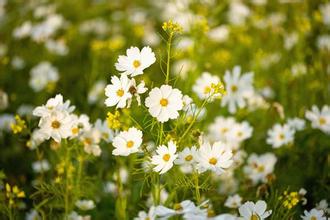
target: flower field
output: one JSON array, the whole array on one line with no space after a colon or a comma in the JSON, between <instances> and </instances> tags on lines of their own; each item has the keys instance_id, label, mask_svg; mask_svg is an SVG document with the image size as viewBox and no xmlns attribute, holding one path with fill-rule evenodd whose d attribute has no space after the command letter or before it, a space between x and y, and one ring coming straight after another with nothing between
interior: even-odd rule
<instances>
[{"instance_id":1,"label":"flower field","mask_svg":"<svg viewBox=\"0 0 330 220\"><path fill-rule=\"evenodd\" d=\"M330 1L323 0L110 0L0 0L0 219L20 219L35 220L54 219L77 220L105 219L134 220L178 219L191 220L327 220L330 215L330 92Z\"/></svg>"}]
</instances>

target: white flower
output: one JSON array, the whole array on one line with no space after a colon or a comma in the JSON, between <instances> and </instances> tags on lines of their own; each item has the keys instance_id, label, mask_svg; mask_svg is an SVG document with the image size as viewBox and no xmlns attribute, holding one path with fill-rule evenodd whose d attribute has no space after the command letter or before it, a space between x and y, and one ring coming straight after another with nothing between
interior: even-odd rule
<instances>
[{"instance_id":1,"label":"white flower","mask_svg":"<svg viewBox=\"0 0 330 220\"><path fill-rule=\"evenodd\" d=\"M32 165L33 170L35 173L39 173L47 171L50 169L50 165L48 161L46 160L41 160L39 161L33 162Z\"/></svg>"},{"instance_id":2,"label":"white flower","mask_svg":"<svg viewBox=\"0 0 330 220\"><path fill-rule=\"evenodd\" d=\"M197 149L195 146L190 147L192 148L185 147L183 151L179 152L178 157L175 161L175 164L181 165L185 164L189 164L190 165L194 163L196 161Z\"/></svg>"},{"instance_id":3,"label":"white flower","mask_svg":"<svg viewBox=\"0 0 330 220\"><path fill-rule=\"evenodd\" d=\"M50 98L47 102L46 105L39 106L34 109L33 111L33 115L36 116L41 117L45 117L50 115L55 111L61 111L69 113L73 112L73 111L75 108L75 106L70 106L70 101L68 100L64 102L63 101L63 97L61 94L57 94L54 98Z\"/></svg>"},{"instance_id":4,"label":"white flower","mask_svg":"<svg viewBox=\"0 0 330 220\"><path fill-rule=\"evenodd\" d=\"M167 147L164 145L158 146L157 151L156 149L157 155L154 155L151 159L151 163L156 166L152 169L156 172L159 172L159 174L163 174L165 173L173 167L173 163L178 156L176 153L177 148L174 142L170 141L169 143L168 141L168 147Z\"/></svg>"},{"instance_id":5,"label":"white flower","mask_svg":"<svg viewBox=\"0 0 330 220\"><path fill-rule=\"evenodd\" d=\"M88 94L88 103L90 104L94 104L100 100L100 99L104 93L104 89L106 85L106 82L104 80L100 80L96 82L91 89Z\"/></svg>"},{"instance_id":6,"label":"white flower","mask_svg":"<svg viewBox=\"0 0 330 220\"><path fill-rule=\"evenodd\" d=\"M289 118L287 121L288 126L289 126L293 129L297 131L300 131L304 129L305 127L305 120L295 117L296 118Z\"/></svg>"},{"instance_id":7,"label":"white flower","mask_svg":"<svg viewBox=\"0 0 330 220\"><path fill-rule=\"evenodd\" d=\"M230 138L229 134L232 129L237 123L233 117L229 117L225 118L221 116L217 116L219 117L216 117L214 122L209 126L209 134L211 139L215 141L222 141L227 142Z\"/></svg>"},{"instance_id":8,"label":"white flower","mask_svg":"<svg viewBox=\"0 0 330 220\"><path fill-rule=\"evenodd\" d=\"M88 131L90 130L92 126L89 122L89 117L87 115L83 114L78 117L77 115L73 114L71 114L72 120L72 127L71 129L72 135L70 136L75 137L76 137L84 132Z\"/></svg>"},{"instance_id":9,"label":"white flower","mask_svg":"<svg viewBox=\"0 0 330 220\"><path fill-rule=\"evenodd\" d=\"M273 148L278 148L282 146L282 145L286 145L293 142L294 140L295 129L294 131L289 125L285 124L285 125L276 124L270 129L269 129L267 133L268 135L266 142L271 145L272 145Z\"/></svg>"},{"instance_id":10,"label":"white flower","mask_svg":"<svg viewBox=\"0 0 330 220\"><path fill-rule=\"evenodd\" d=\"M93 128L89 130L84 132L83 132L79 139L80 139L84 146L84 150L87 154L91 154L95 156L100 156L102 151L99 145L101 139L101 135L97 129Z\"/></svg>"},{"instance_id":11,"label":"white flower","mask_svg":"<svg viewBox=\"0 0 330 220\"><path fill-rule=\"evenodd\" d=\"M11 130L11 126L9 126L13 123L15 123L15 117L13 115L5 113L6 114L1 114L0 117L0 131L4 130L5 131L9 131Z\"/></svg>"},{"instance_id":12,"label":"white flower","mask_svg":"<svg viewBox=\"0 0 330 220\"><path fill-rule=\"evenodd\" d=\"M246 19L251 13L249 8L245 5L239 1L231 1L230 6L228 13L228 19L231 24L236 25L240 25L244 24Z\"/></svg>"},{"instance_id":13,"label":"white flower","mask_svg":"<svg viewBox=\"0 0 330 220\"><path fill-rule=\"evenodd\" d=\"M277 159L275 155L271 153L266 153L259 156L253 153L249 157L247 161L247 165L243 168L244 172L253 183L256 184L261 181L263 182L267 182L267 176L273 173L275 164L276 164Z\"/></svg>"},{"instance_id":14,"label":"white flower","mask_svg":"<svg viewBox=\"0 0 330 220\"><path fill-rule=\"evenodd\" d=\"M267 205L265 201L261 200L260 200L256 202L258 203L254 203L250 201L249 201L245 203L239 208L239 212L243 219L246 220L250 220L254 219L263 220L270 216L272 212L272 210L270 210L266 211Z\"/></svg>"},{"instance_id":15,"label":"white flower","mask_svg":"<svg viewBox=\"0 0 330 220\"><path fill-rule=\"evenodd\" d=\"M30 79L29 84L34 91L38 92L42 90L46 87L48 83L53 83L58 81L59 77L59 75L57 69L48 62L41 62L36 66L31 69L30 74Z\"/></svg>"},{"instance_id":16,"label":"white flower","mask_svg":"<svg viewBox=\"0 0 330 220\"><path fill-rule=\"evenodd\" d=\"M327 4L320 5L320 7L319 8L322 15L323 21L324 24L329 25L330 25L330 3L325 3Z\"/></svg>"},{"instance_id":17,"label":"white flower","mask_svg":"<svg viewBox=\"0 0 330 220\"><path fill-rule=\"evenodd\" d=\"M227 40L229 35L229 29L226 25L223 25L216 27L212 29L208 32L208 37L212 40L216 42L223 42Z\"/></svg>"},{"instance_id":18,"label":"white flower","mask_svg":"<svg viewBox=\"0 0 330 220\"><path fill-rule=\"evenodd\" d=\"M242 198L237 194L236 194L232 196L229 196L225 202L224 206L228 207L229 208L237 208L241 206Z\"/></svg>"},{"instance_id":19,"label":"white flower","mask_svg":"<svg viewBox=\"0 0 330 220\"><path fill-rule=\"evenodd\" d=\"M318 210L314 208L315 209L310 210L309 213L306 209L304 212L304 216L301 216L302 220L327 220L326 216L324 216L324 211L322 210Z\"/></svg>"},{"instance_id":20,"label":"white flower","mask_svg":"<svg viewBox=\"0 0 330 220\"><path fill-rule=\"evenodd\" d=\"M145 211L141 211L138 213L138 217L135 217L134 220L155 220L156 218L155 208L153 205L149 210L147 214Z\"/></svg>"},{"instance_id":21,"label":"white flower","mask_svg":"<svg viewBox=\"0 0 330 220\"><path fill-rule=\"evenodd\" d=\"M93 201L91 200L78 200L75 204L79 209L84 211L94 209L95 207L95 205Z\"/></svg>"},{"instance_id":22,"label":"white flower","mask_svg":"<svg viewBox=\"0 0 330 220\"><path fill-rule=\"evenodd\" d=\"M178 111L183 109L183 102L182 100L183 96L180 90L176 89L173 89L171 86L167 85L163 85L159 88L153 88L150 92L148 97L146 98L145 103L149 110L149 112L152 116L157 118L157 120L163 123L164 122L168 121L170 119L176 119L179 115Z\"/></svg>"},{"instance_id":23,"label":"white flower","mask_svg":"<svg viewBox=\"0 0 330 220\"><path fill-rule=\"evenodd\" d=\"M210 98L209 102L210 100L211 102L214 98L219 97L219 94L214 94L214 90L212 87L212 85L216 85L221 82L219 77L217 76L212 75L208 72L203 72L200 77L196 80L196 82L193 87L192 90L197 94L199 98L204 100Z\"/></svg>"},{"instance_id":24,"label":"white flower","mask_svg":"<svg viewBox=\"0 0 330 220\"><path fill-rule=\"evenodd\" d=\"M324 105L320 111L316 105L312 106L312 110L305 113L305 117L309 120L311 121L312 125L313 128L317 128L326 133L326 134L330 134L330 108L328 105Z\"/></svg>"},{"instance_id":25,"label":"white flower","mask_svg":"<svg viewBox=\"0 0 330 220\"><path fill-rule=\"evenodd\" d=\"M249 138L252 136L253 128L251 127L249 123L244 121L245 122L240 123L236 123L229 132L228 135L228 141L231 142L236 142L240 143Z\"/></svg>"},{"instance_id":26,"label":"white flower","mask_svg":"<svg viewBox=\"0 0 330 220\"><path fill-rule=\"evenodd\" d=\"M31 34L32 28L33 27L31 22L30 21L26 21L20 26L15 28L13 32L13 37L17 39L19 39L27 37Z\"/></svg>"},{"instance_id":27,"label":"white flower","mask_svg":"<svg viewBox=\"0 0 330 220\"><path fill-rule=\"evenodd\" d=\"M316 206L316 209L321 210L322 210L326 213L330 214L330 209L328 205L328 203L326 199L321 200Z\"/></svg>"},{"instance_id":28,"label":"white flower","mask_svg":"<svg viewBox=\"0 0 330 220\"><path fill-rule=\"evenodd\" d=\"M143 70L150 66L151 65L156 61L155 55L152 51L150 47L144 47L140 52L139 48L135 47L132 47L126 50L126 56L119 56L118 60L115 66L117 70L133 77L137 75L139 75L143 74Z\"/></svg>"},{"instance_id":29,"label":"white flower","mask_svg":"<svg viewBox=\"0 0 330 220\"><path fill-rule=\"evenodd\" d=\"M36 210L32 209L32 210L29 211L31 212L26 213L25 220L39 220L43 219L41 217Z\"/></svg>"},{"instance_id":30,"label":"white flower","mask_svg":"<svg viewBox=\"0 0 330 220\"><path fill-rule=\"evenodd\" d=\"M114 137L114 131L108 127L107 122L108 121L103 121L99 119L97 119L95 123L95 129L102 135L100 135L102 139L108 143L112 141Z\"/></svg>"},{"instance_id":31,"label":"white flower","mask_svg":"<svg viewBox=\"0 0 330 220\"><path fill-rule=\"evenodd\" d=\"M127 156L131 154L139 151L139 147L141 146L142 142L142 131L139 130L133 127L132 127L127 131L123 131L118 134L113 140L113 145L115 149L112 152L113 155Z\"/></svg>"},{"instance_id":32,"label":"white flower","mask_svg":"<svg viewBox=\"0 0 330 220\"><path fill-rule=\"evenodd\" d=\"M145 85L144 81L140 81L142 82L138 85L136 85L136 83L135 79L131 79L130 84L129 91L131 94L131 95L136 97L138 104L139 105L141 105L140 93L141 94L145 93L148 89L145 86ZM131 105L132 99L129 99L128 102L128 108Z\"/></svg>"},{"instance_id":33,"label":"white flower","mask_svg":"<svg viewBox=\"0 0 330 220\"><path fill-rule=\"evenodd\" d=\"M132 95L129 91L130 85L131 87L131 82L125 74L122 74L120 78L116 76L112 76L111 81L112 84L107 85L105 89L105 94L108 98L105 101L105 105L109 107L117 105L116 106L116 108L125 108L127 104L127 100L131 98L133 96Z\"/></svg>"},{"instance_id":34,"label":"white flower","mask_svg":"<svg viewBox=\"0 0 330 220\"><path fill-rule=\"evenodd\" d=\"M232 157L233 155L231 151L227 147L224 143L219 141L220 142L216 142L211 146L210 142L206 142L201 145L199 149L197 161L198 161L197 169L201 172L206 172L204 171L210 170L214 172L219 175L225 172L225 169L229 168L232 164L233 162Z\"/></svg>"},{"instance_id":35,"label":"white flower","mask_svg":"<svg viewBox=\"0 0 330 220\"><path fill-rule=\"evenodd\" d=\"M253 80L253 73L251 72L246 73L241 76L241 67L236 65L233 69L232 74L231 72L227 70L225 74L224 79L226 89L226 93L222 99L222 106L227 106L228 104L229 112L231 113L235 113L237 109L237 107L242 108L246 106L246 104L245 97L248 93L253 92L253 88L252 84Z\"/></svg>"},{"instance_id":36,"label":"white flower","mask_svg":"<svg viewBox=\"0 0 330 220\"><path fill-rule=\"evenodd\" d=\"M59 111L55 111L51 113L51 114L41 118L39 124L40 129L39 131L44 135L46 140L52 138L57 142L61 142L61 138L62 139L68 138L71 135L72 119L68 113L66 112Z\"/></svg>"},{"instance_id":37,"label":"white flower","mask_svg":"<svg viewBox=\"0 0 330 220\"><path fill-rule=\"evenodd\" d=\"M329 51L330 49L330 35L320 35L317 39L317 45L320 49L327 50Z\"/></svg>"},{"instance_id":38,"label":"white flower","mask_svg":"<svg viewBox=\"0 0 330 220\"><path fill-rule=\"evenodd\" d=\"M156 207L156 215L160 217L162 218L160 219L167 219L175 215L183 215L183 219L188 220L193 220L198 219L202 220L207 218L207 210L205 209L200 209L200 207L196 206L195 205L192 201L188 200L185 200L180 203L175 203L173 209L171 209L161 205Z\"/></svg>"},{"instance_id":39,"label":"white flower","mask_svg":"<svg viewBox=\"0 0 330 220\"><path fill-rule=\"evenodd\" d=\"M72 211L66 218L66 219L71 220L91 220L91 216L87 215L88 216L82 216L77 213L78 212Z\"/></svg>"},{"instance_id":40,"label":"white flower","mask_svg":"<svg viewBox=\"0 0 330 220\"><path fill-rule=\"evenodd\" d=\"M68 48L66 45L64 40L54 40L50 39L46 41L45 45L48 50L53 53L59 55L63 56L68 54L69 49Z\"/></svg>"}]
</instances>

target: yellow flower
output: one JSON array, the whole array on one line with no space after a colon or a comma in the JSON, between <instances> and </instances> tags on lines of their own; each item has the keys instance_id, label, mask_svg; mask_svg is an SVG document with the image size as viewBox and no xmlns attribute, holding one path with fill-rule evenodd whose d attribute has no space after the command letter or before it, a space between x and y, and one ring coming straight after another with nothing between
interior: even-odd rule
<instances>
[{"instance_id":1,"label":"yellow flower","mask_svg":"<svg viewBox=\"0 0 330 220\"><path fill-rule=\"evenodd\" d=\"M116 130L120 128L121 124L119 120L120 113L118 112L120 111L115 111L115 113L113 114L109 112L107 114L107 119L106 117L108 127L111 129L112 129Z\"/></svg>"},{"instance_id":2,"label":"yellow flower","mask_svg":"<svg viewBox=\"0 0 330 220\"><path fill-rule=\"evenodd\" d=\"M15 123L12 123L10 126L14 134L20 133L26 128L26 124L24 120L22 118L21 119L19 115L16 115L15 118Z\"/></svg>"},{"instance_id":3,"label":"yellow flower","mask_svg":"<svg viewBox=\"0 0 330 220\"><path fill-rule=\"evenodd\" d=\"M162 28L163 30L167 32L171 35L175 34L176 33L182 33L183 30L182 25L181 27L178 23L171 21L173 20L169 20L169 21L163 23Z\"/></svg>"}]
</instances>

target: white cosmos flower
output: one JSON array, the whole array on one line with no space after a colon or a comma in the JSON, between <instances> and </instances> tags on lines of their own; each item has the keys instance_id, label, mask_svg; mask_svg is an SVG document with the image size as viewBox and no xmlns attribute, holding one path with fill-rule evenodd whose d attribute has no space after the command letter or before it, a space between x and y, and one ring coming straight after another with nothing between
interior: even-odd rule
<instances>
[{"instance_id":1,"label":"white cosmos flower","mask_svg":"<svg viewBox=\"0 0 330 220\"><path fill-rule=\"evenodd\" d=\"M208 142L203 143L200 147L199 149L197 161L198 161L197 169L201 172L206 172L204 171L210 170L216 173L217 174L221 174L225 172L225 169L229 168L232 164L233 163L232 156L233 156L232 151L228 149L228 148L224 143L219 141L220 142L216 142L212 145Z\"/></svg>"},{"instance_id":2,"label":"white cosmos flower","mask_svg":"<svg viewBox=\"0 0 330 220\"><path fill-rule=\"evenodd\" d=\"M317 106L313 105L311 111L307 111L305 114L305 117L309 120L311 121L313 129L314 128L315 128L319 129L327 134L330 134L330 108L328 105L324 105L320 111L319 108Z\"/></svg>"},{"instance_id":3,"label":"white cosmos flower","mask_svg":"<svg viewBox=\"0 0 330 220\"><path fill-rule=\"evenodd\" d=\"M252 136L253 129L248 122L245 121L241 123L237 123L233 126L228 134L228 141L236 143L236 142L240 143L249 138Z\"/></svg>"},{"instance_id":4,"label":"white cosmos flower","mask_svg":"<svg viewBox=\"0 0 330 220\"><path fill-rule=\"evenodd\" d=\"M145 103L149 110L149 112L152 116L157 118L157 120L161 122L165 122L169 120L170 119L176 119L179 115L178 111L183 109L183 102L182 100L183 96L180 90L176 89L173 89L171 86L167 85L163 85L159 88L153 88L150 92L148 97L146 98Z\"/></svg>"},{"instance_id":5,"label":"white cosmos flower","mask_svg":"<svg viewBox=\"0 0 330 220\"><path fill-rule=\"evenodd\" d=\"M217 141L222 141L227 142L230 138L230 132L232 129L237 123L234 117L228 117L226 118L221 116L217 116L219 117L216 117L214 122L209 126L209 135L212 140Z\"/></svg>"},{"instance_id":6,"label":"white cosmos flower","mask_svg":"<svg viewBox=\"0 0 330 220\"><path fill-rule=\"evenodd\" d=\"M170 141L169 143L168 141L168 146L163 145L159 146L158 147L156 151L158 155L154 155L151 159L151 163L156 166L152 169L155 171L160 173L158 174L163 174L165 173L173 167L173 163L178 156L176 153L177 148L174 142Z\"/></svg>"},{"instance_id":7,"label":"white cosmos flower","mask_svg":"<svg viewBox=\"0 0 330 220\"><path fill-rule=\"evenodd\" d=\"M284 145L286 145L293 142L294 140L295 129L294 131L290 126L286 124L282 125L278 124L276 124L270 129L269 129L267 133L268 135L266 142L271 145L272 145L273 148L278 148Z\"/></svg>"},{"instance_id":8,"label":"white cosmos flower","mask_svg":"<svg viewBox=\"0 0 330 220\"><path fill-rule=\"evenodd\" d=\"M131 82L127 76L126 74L122 74L120 78L116 76L112 76L111 81L112 84L107 85L105 89L105 96L106 94L107 98L105 101L106 106L110 107L116 105L116 108L125 108L127 104L127 100L131 98L133 96L132 95L129 91L130 85L131 87Z\"/></svg>"},{"instance_id":9,"label":"white cosmos flower","mask_svg":"<svg viewBox=\"0 0 330 220\"><path fill-rule=\"evenodd\" d=\"M246 73L241 76L241 67L236 65L233 69L232 74L231 72L227 70L225 74L224 79L226 89L226 93L222 99L222 106L226 106L228 105L229 112L231 113L235 113L237 109L237 107L242 108L246 106L245 94L246 95L254 90L252 85L253 79L253 73L251 72Z\"/></svg>"},{"instance_id":10,"label":"white cosmos flower","mask_svg":"<svg viewBox=\"0 0 330 220\"><path fill-rule=\"evenodd\" d=\"M327 218L328 217L324 216L324 211L322 210L318 210L314 208L315 209L310 210L309 213L306 209L304 212L304 216L301 216L302 220L327 220Z\"/></svg>"},{"instance_id":11,"label":"white cosmos flower","mask_svg":"<svg viewBox=\"0 0 330 220\"><path fill-rule=\"evenodd\" d=\"M102 119L97 119L94 126L96 130L100 133L101 138L108 143L112 141L114 137L114 131L108 127L106 119L105 121L100 120Z\"/></svg>"},{"instance_id":12,"label":"white cosmos flower","mask_svg":"<svg viewBox=\"0 0 330 220\"><path fill-rule=\"evenodd\" d=\"M93 209L95 208L95 204L94 204L93 200L78 200L75 204L79 209L84 211Z\"/></svg>"},{"instance_id":13,"label":"white cosmos flower","mask_svg":"<svg viewBox=\"0 0 330 220\"><path fill-rule=\"evenodd\" d=\"M207 211L206 209L202 209L198 206L195 205L192 201L188 200L187 200L182 201L182 202L174 204L174 205L173 209L171 209L161 205L156 207L156 215L160 217L162 219L167 219L173 216L178 215L183 215L183 219L188 220L197 220L207 219Z\"/></svg>"},{"instance_id":14,"label":"white cosmos flower","mask_svg":"<svg viewBox=\"0 0 330 220\"><path fill-rule=\"evenodd\" d=\"M47 85L49 83L53 82L53 83L58 81L59 77L58 70L48 62L41 62L36 66L31 69L30 73L30 77L29 84L34 91L38 92L44 89Z\"/></svg>"},{"instance_id":15,"label":"white cosmos flower","mask_svg":"<svg viewBox=\"0 0 330 220\"><path fill-rule=\"evenodd\" d=\"M44 159L45 160L36 161L32 163L32 168L35 173L39 173L48 171L50 169L50 165L48 161Z\"/></svg>"},{"instance_id":16,"label":"white cosmos flower","mask_svg":"<svg viewBox=\"0 0 330 220\"><path fill-rule=\"evenodd\" d=\"M96 82L91 89L88 94L88 103L90 104L94 104L98 102L104 94L104 89L106 85L106 82L104 80L100 80Z\"/></svg>"},{"instance_id":17,"label":"white cosmos flower","mask_svg":"<svg viewBox=\"0 0 330 220\"><path fill-rule=\"evenodd\" d=\"M141 146L142 142L142 131L139 130L133 127L132 127L127 131L123 131L118 134L113 140L113 145L115 149L112 152L113 155L120 156L127 156L131 154L139 151L139 147Z\"/></svg>"},{"instance_id":18,"label":"white cosmos flower","mask_svg":"<svg viewBox=\"0 0 330 220\"><path fill-rule=\"evenodd\" d=\"M35 116L41 117L45 117L50 115L55 111L61 111L69 113L73 112L73 111L75 108L75 106L70 106L70 101L68 100L64 102L63 101L63 97L61 94L57 94L54 98L50 98L47 102L46 105L39 106L34 109L32 114Z\"/></svg>"},{"instance_id":19,"label":"white cosmos flower","mask_svg":"<svg viewBox=\"0 0 330 220\"><path fill-rule=\"evenodd\" d=\"M84 146L84 150L87 154L91 154L95 156L100 156L102 151L99 145L101 138L101 136L98 130L94 128L91 129L82 133L81 137L80 135L80 140L83 144Z\"/></svg>"},{"instance_id":20,"label":"white cosmos flower","mask_svg":"<svg viewBox=\"0 0 330 220\"><path fill-rule=\"evenodd\" d=\"M267 182L267 176L273 173L275 164L276 164L277 160L276 156L274 154L270 153L266 153L259 156L253 153L249 157L247 161L247 165L243 168L244 173L248 176L249 179L251 179L253 184L256 184L260 182Z\"/></svg>"},{"instance_id":21,"label":"white cosmos flower","mask_svg":"<svg viewBox=\"0 0 330 220\"><path fill-rule=\"evenodd\" d=\"M140 93L141 94L145 93L148 89L145 86L145 85L144 81L141 81L141 83L137 85L136 86L136 82L135 79L131 79L130 84L129 91L133 97L134 96L135 96L139 106L140 105L141 105ZM128 102L128 107L130 107L132 100L133 99L129 99Z\"/></svg>"},{"instance_id":22,"label":"white cosmos flower","mask_svg":"<svg viewBox=\"0 0 330 220\"><path fill-rule=\"evenodd\" d=\"M181 165L180 168L183 173L191 173L193 170L193 166L195 165L197 157L197 153L198 153L197 149L194 145L190 148L186 147L185 149L178 154L178 158L173 162L176 164Z\"/></svg>"},{"instance_id":23,"label":"white cosmos flower","mask_svg":"<svg viewBox=\"0 0 330 220\"><path fill-rule=\"evenodd\" d=\"M293 129L297 131L300 131L304 129L305 127L305 120L295 117L296 118L290 118L287 120L287 124Z\"/></svg>"},{"instance_id":24,"label":"white cosmos flower","mask_svg":"<svg viewBox=\"0 0 330 220\"><path fill-rule=\"evenodd\" d=\"M236 195L230 196L228 197L225 202L224 206L230 208L237 208L241 206L242 199L238 194L234 194Z\"/></svg>"},{"instance_id":25,"label":"white cosmos flower","mask_svg":"<svg viewBox=\"0 0 330 220\"><path fill-rule=\"evenodd\" d=\"M132 47L126 50L126 56L119 56L118 60L115 66L117 70L133 77L137 75L139 75L143 74L143 70L150 66L151 65L156 61L155 55L152 51L150 47L144 47L140 52L139 48L135 47Z\"/></svg>"},{"instance_id":26,"label":"white cosmos flower","mask_svg":"<svg viewBox=\"0 0 330 220\"><path fill-rule=\"evenodd\" d=\"M239 212L243 220L253 220L251 219L263 220L270 216L272 212L272 210L270 210L266 211L267 207L266 201L260 200L255 203L249 201L245 203L239 208Z\"/></svg>"},{"instance_id":27,"label":"white cosmos flower","mask_svg":"<svg viewBox=\"0 0 330 220\"><path fill-rule=\"evenodd\" d=\"M147 214L145 211L141 211L138 213L138 217L135 217L134 220L155 220L156 218L155 206L151 206Z\"/></svg>"},{"instance_id":28,"label":"white cosmos flower","mask_svg":"<svg viewBox=\"0 0 330 220\"><path fill-rule=\"evenodd\" d=\"M89 122L89 117L87 115L83 114L79 116L75 115L76 114L71 114L72 120L72 126L71 130L72 134L71 136L74 137L76 137L86 131L90 130L92 126Z\"/></svg>"},{"instance_id":29,"label":"white cosmos flower","mask_svg":"<svg viewBox=\"0 0 330 220\"><path fill-rule=\"evenodd\" d=\"M208 98L210 98L209 102L210 101L219 96L219 94L214 94L214 90L212 87L212 85L216 85L221 82L219 77L217 76L212 75L208 72L203 72L201 76L197 79L192 89L197 94L199 98L204 100ZM213 95L212 98L211 97L210 99L211 95Z\"/></svg>"},{"instance_id":30,"label":"white cosmos flower","mask_svg":"<svg viewBox=\"0 0 330 220\"><path fill-rule=\"evenodd\" d=\"M68 113L66 112L58 111L54 111L49 115L41 118L39 124L40 129L39 131L44 134L46 140L52 138L57 142L61 142L61 138L62 139L68 138L71 135L72 119Z\"/></svg>"}]
</instances>

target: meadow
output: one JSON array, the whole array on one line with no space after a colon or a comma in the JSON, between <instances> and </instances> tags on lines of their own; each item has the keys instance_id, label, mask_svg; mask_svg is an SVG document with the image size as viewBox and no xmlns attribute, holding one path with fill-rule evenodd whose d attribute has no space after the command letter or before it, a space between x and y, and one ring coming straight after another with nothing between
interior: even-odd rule
<instances>
[{"instance_id":1,"label":"meadow","mask_svg":"<svg viewBox=\"0 0 330 220\"><path fill-rule=\"evenodd\" d=\"M327 220L330 215L330 92L330 2L325 0L86 0L0 0L0 219L43 220L48 219L83 220L99 219L138 220L174 219L197 220Z\"/></svg>"}]
</instances>

